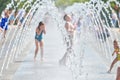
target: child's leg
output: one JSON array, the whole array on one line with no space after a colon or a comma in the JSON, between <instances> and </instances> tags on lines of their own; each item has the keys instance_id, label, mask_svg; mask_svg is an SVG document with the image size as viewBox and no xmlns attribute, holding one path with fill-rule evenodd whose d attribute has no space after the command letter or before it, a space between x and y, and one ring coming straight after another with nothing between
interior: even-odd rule
<instances>
[{"instance_id":1,"label":"child's leg","mask_svg":"<svg viewBox=\"0 0 120 80\"><path fill-rule=\"evenodd\" d=\"M116 80L120 80L120 67L118 67L117 72Z\"/></svg>"},{"instance_id":2,"label":"child's leg","mask_svg":"<svg viewBox=\"0 0 120 80\"><path fill-rule=\"evenodd\" d=\"M110 67L110 71L109 69L110 73L115 63L118 61L117 58L115 58L112 63Z\"/></svg>"},{"instance_id":3,"label":"child's leg","mask_svg":"<svg viewBox=\"0 0 120 80\"><path fill-rule=\"evenodd\" d=\"M40 41L40 45L41 51L41 61L43 61L43 52L44 54L43 45L44 45L43 42L44 41Z\"/></svg>"},{"instance_id":4,"label":"child's leg","mask_svg":"<svg viewBox=\"0 0 120 80\"><path fill-rule=\"evenodd\" d=\"M5 38L7 30L4 30L4 36L3 34L4 38Z\"/></svg>"},{"instance_id":5,"label":"child's leg","mask_svg":"<svg viewBox=\"0 0 120 80\"><path fill-rule=\"evenodd\" d=\"M35 40L36 49L35 50L34 61L36 61L36 57L38 52L39 47L38 46L38 42L39 41Z\"/></svg>"}]
</instances>

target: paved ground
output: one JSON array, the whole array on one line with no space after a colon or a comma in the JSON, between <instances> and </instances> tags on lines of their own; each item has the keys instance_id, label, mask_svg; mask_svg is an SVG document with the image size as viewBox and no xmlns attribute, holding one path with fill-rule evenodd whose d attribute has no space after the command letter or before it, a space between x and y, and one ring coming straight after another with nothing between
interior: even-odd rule
<instances>
[{"instance_id":1,"label":"paved ground","mask_svg":"<svg viewBox=\"0 0 120 80\"><path fill-rule=\"evenodd\" d=\"M17 46L18 48L19 35L16 33L20 33L21 29L17 30L17 28L12 28L8 30L7 34L5 39L2 38L0 43L0 80L11 80L15 72L18 68L21 63L22 62L17 62L16 59L13 59L13 55L14 53L17 54L19 53L18 57L19 56L18 58L17 56L17 60L23 60L24 58L28 53L28 49L30 49L31 45L34 45L32 44L31 44L31 40L28 41L24 44L24 42L22 42L21 46L23 43L24 45L24 48L22 45L23 52L21 51L17 51L16 53ZM16 36L13 35L18 35L17 38L16 40ZM27 38L26 40L30 38L25 37ZM20 50L19 47L18 50ZM26 35L28 34L27 32ZM8 64L8 69L7 67ZM10 25L9 27L11 27Z\"/></svg>"},{"instance_id":2,"label":"paved ground","mask_svg":"<svg viewBox=\"0 0 120 80\"><path fill-rule=\"evenodd\" d=\"M44 38L45 44L44 49L45 51L44 56L44 60L42 63L40 60L40 55L38 55L37 59L38 60L34 63L33 59L35 46L34 45L34 41L32 41L33 45L34 46L30 48L30 50L25 54L29 54L24 58L26 59L22 60L21 59L16 61L15 64L19 64L15 73L12 73L12 75L10 75L10 78L4 79L1 80L5 80L39 80L73 80L72 74L70 70L66 67L64 66L60 66L58 62L64 54L65 50L65 46L63 46L62 37L59 30L57 29L56 25L52 25L55 23L50 24L50 22L47 26L47 33ZM80 76L80 80L115 80L115 73L117 73L113 71L111 74L106 73L108 69L104 63L103 62L102 58L95 52L94 47L92 49L91 44L92 44L94 43L90 43L90 44L86 45L85 52L83 60L82 75ZM13 67L13 65L11 70L16 66ZM8 71L9 74L11 71ZM8 78L9 75L7 75Z\"/></svg>"},{"instance_id":3,"label":"paved ground","mask_svg":"<svg viewBox=\"0 0 120 80\"><path fill-rule=\"evenodd\" d=\"M38 56L37 61L36 63L33 62L34 48L33 46L29 52L29 54L22 63L18 70L16 72L13 78L13 80L21 80L22 77L22 80L34 80L32 79L41 80L73 80L72 78L72 74L68 68L63 66L60 66L58 63L59 60L63 55L65 51L65 47L63 46L61 38L62 38L59 32L55 26L52 26L52 29L50 25L48 26L47 27L47 36L46 34L44 41L45 39L45 47L44 62L41 62L40 60L40 56ZM93 50L95 49L91 47L91 44L88 44L86 48L84 56L83 61L82 75L80 77L81 80L115 80L115 73L117 72L113 72L110 74L107 73L108 68L106 66L103 62L102 58Z\"/></svg>"},{"instance_id":4,"label":"paved ground","mask_svg":"<svg viewBox=\"0 0 120 80\"><path fill-rule=\"evenodd\" d=\"M47 34L46 34L44 39L45 44L44 49L45 51L44 56L44 60L42 63L40 60L40 55L38 55L37 60L35 63L33 62L34 50L35 47L33 46L29 52L29 54L22 63L18 70L16 72L13 78L13 80L21 80L22 77L22 80L35 80L33 79L38 80L72 80L72 75L70 71L67 67L63 66L60 66L58 62L59 60L63 55L65 50L63 44L62 40L61 40L62 38L60 33L55 25L49 24L51 25L47 25Z\"/></svg>"},{"instance_id":5,"label":"paved ground","mask_svg":"<svg viewBox=\"0 0 120 80\"><path fill-rule=\"evenodd\" d=\"M116 75L115 75L116 73L113 69L112 73L107 73L108 68L104 63L102 59L99 55L99 54L95 52L93 48L89 45L88 44L84 55L83 63L82 74L82 75L80 79L83 80L115 80Z\"/></svg>"}]
</instances>

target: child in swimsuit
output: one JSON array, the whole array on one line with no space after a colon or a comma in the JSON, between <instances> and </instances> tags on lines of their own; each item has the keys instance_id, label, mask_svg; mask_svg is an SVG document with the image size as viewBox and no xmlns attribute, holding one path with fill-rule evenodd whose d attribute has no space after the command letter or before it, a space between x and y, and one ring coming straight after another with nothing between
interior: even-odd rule
<instances>
[{"instance_id":1,"label":"child in swimsuit","mask_svg":"<svg viewBox=\"0 0 120 80\"><path fill-rule=\"evenodd\" d=\"M0 23L0 30L3 31L4 31L4 38L5 38L6 33L8 29L8 20L9 16L8 12L5 12L5 17L3 18L2 19Z\"/></svg>"},{"instance_id":2,"label":"child in swimsuit","mask_svg":"<svg viewBox=\"0 0 120 80\"><path fill-rule=\"evenodd\" d=\"M34 61L36 61L36 57L40 46L41 52L41 61L43 61L43 51L44 53L43 48L44 44L43 43L43 39L42 41L43 37L43 34L46 34L45 24L42 22L41 21L36 29L35 40L35 42L36 46L34 58Z\"/></svg>"},{"instance_id":3,"label":"child in swimsuit","mask_svg":"<svg viewBox=\"0 0 120 80\"><path fill-rule=\"evenodd\" d=\"M114 46L114 51L112 55L113 56L116 52L116 57L113 61L108 72L109 73L110 73L115 63L117 63L120 59L120 49L118 45L118 43L115 39L113 43L115 44L113 44Z\"/></svg>"}]
</instances>

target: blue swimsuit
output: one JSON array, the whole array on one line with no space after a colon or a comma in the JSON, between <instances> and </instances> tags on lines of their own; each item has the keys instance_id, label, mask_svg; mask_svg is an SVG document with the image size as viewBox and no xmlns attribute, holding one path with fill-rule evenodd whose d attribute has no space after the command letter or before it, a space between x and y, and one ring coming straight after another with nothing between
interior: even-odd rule
<instances>
[{"instance_id":1,"label":"blue swimsuit","mask_svg":"<svg viewBox=\"0 0 120 80\"><path fill-rule=\"evenodd\" d=\"M36 31L35 39L39 41L40 42L42 40L43 36L42 37L43 34L43 30L39 36Z\"/></svg>"},{"instance_id":2,"label":"blue swimsuit","mask_svg":"<svg viewBox=\"0 0 120 80\"><path fill-rule=\"evenodd\" d=\"M2 18L1 22L0 23L0 27L6 30L8 30L8 24L5 23L8 21L8 18Z\"/></svg>"}]
</instances>

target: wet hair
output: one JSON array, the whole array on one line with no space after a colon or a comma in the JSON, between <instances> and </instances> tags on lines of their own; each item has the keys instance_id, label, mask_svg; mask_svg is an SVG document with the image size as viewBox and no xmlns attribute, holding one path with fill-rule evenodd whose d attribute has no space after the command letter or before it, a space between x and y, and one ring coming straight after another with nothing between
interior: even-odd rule
<instances>
[{"instance_id":1,"label":"wet hair","mask_svg":"<svg viewBox=\"0 0 120 80\"><path fill-rule=\"evenodd\" d=\"M9 11L12 11L12 8L9 8Z\"/></svg>"},{"instance_id":2,"label":"wet hair","mask_svg":"<svg viewBox=\"0 0 120 80\"><path fill-rule=\"evenodd\" d=\"M40 26L44 25L45 24L41 21L42 22L39 22L38 28L40 31Z\"/></svg>"},{"instance_id":3,"label":"wet hair","mask_svg":"<svg viewBox=\"0 0 120 80\"><path fill-rule=\"evenodd\" d=\"M113 41L114 45L119 43L116 41L118 40L115 40Z\"/></svg>"},{"instance_id":4,"label":"wet hair","mask_svg":"<svg viewBox=\"0 0 120 80\"><path fill-rule=\"evenodd\" d=\"M117 41L115 40L112 42L117 43Z\"/></svg>"},{"instance_id":5,"label":"wet hair","mask_svg":"<svg viewBox=\"0 0 120 80\"><path fill-rule=\"evenodd\" d=\"M7 17L9 17L9 15L7 11L3 14Z\"/></svg>"},{"instance_id":6,"label":"wet hair","mask_svg":"<svg viewBox=\"0 0 120 80\"><path fill-rule=\"evenodd\" d=\"M112 41L114 42L113 45L114 43L114 48L119 48L119 46L117 40Z\"/></svg>"},{"instance_id":7,"label":"wet hair","mask_svg":"<svg viewBox=\"0 0 120 80\"><path fill-rule=\"evenodd\" d=\"M65 21L66 19L67 14L65 14L63 18Z\"/></svg>"}]
</instances>

